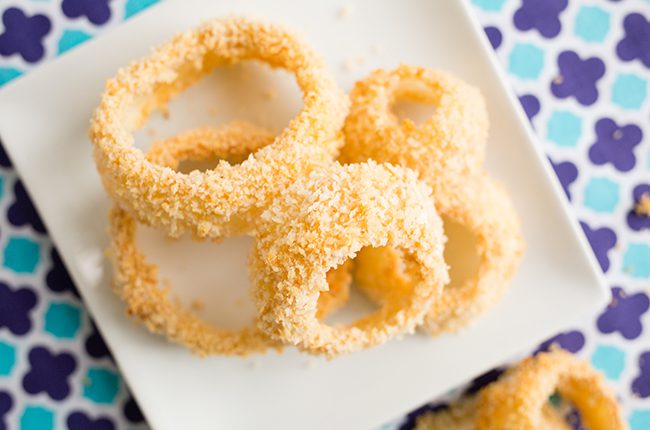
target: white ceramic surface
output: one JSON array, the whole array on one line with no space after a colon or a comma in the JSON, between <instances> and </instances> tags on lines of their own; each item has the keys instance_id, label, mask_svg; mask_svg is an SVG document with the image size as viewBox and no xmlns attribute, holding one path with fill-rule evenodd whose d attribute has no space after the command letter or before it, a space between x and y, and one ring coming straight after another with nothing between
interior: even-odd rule
<instances>
[{"instance_id":1,"label":"white ceramic surface","mask_svg":"<svg viewBox=\"0 0 650 430\"><path fill-rule=\"evenodd\" d=\"M561 190L536 144L515 98L509 92L480 28L471 18L464 2L441 0L357 0L352 15L341 18L337 12L346 3L287 0L192 1L168 0L82 47L0 90L0 135L87 304L153 429L277 428L288 429L363 429L376 427L523 350L602 306L607 297L595 263L575 221L569 217ZM487 100L491 121L488 167L492 174L507 183L522 219L529 250L505 299L467 331L432 340L419 335L326 363L292 351L246 359L220 358L199 359L132 324L110 289L110 273L103 260L108 202L95 170L85 129L104 82L119 66L146 53L150 47L203 20L238 12L267 18L298 28L325 57L344 89L374 67L392 67L402 62L448 69L481 88ZM285 74L248 66L223 70L173 103L171 119L154 118L137 139L144 147L154 131L159 138L189 126L223 122L231 118L248 118L277 130L300 106L295 85ZM233 238L219 246L189 242L165 243L158 233L147 231L138 238L153 260L164 264L163 274L182 287L184 298L203 297L212 320L232 324L253 312L240 298L246 299L245 259L248 241ZM268 100L262 93L272 87L276 96ZM227 300L212 300L226 294Z\"/></svg>"}]
</instances>

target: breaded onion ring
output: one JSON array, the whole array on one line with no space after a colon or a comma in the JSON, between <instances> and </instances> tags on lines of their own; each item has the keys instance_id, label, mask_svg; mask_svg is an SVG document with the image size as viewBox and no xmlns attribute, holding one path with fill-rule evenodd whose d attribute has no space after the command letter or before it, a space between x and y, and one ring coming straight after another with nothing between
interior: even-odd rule
<instances>
[{"instance_id":1,"label":"breaded onion ring","mask_svg":"<svg viewBox=\"0 0 650 430\"><path fill-rule=\"evenodd\" d=\"M477 400L476 395L459 399L448 408L434 412L429 412L417 417L414 430L476 430L475 424L477 408ZM571 430L570 426L558 410L554 409L548 402L542 408L540 424L535 430Z\"/></svg>"},{"instance_id":2,"label":"breaded onion ring","mask_svg":"<svg viewBox=\"0 0 650 430\"><path fill-rule=\"evenodd\" d=\"M475 430L474 426L474 422L476 410L476 397L467 397L456 401L447 408L432 412L428 412L417 417L414 430Z\"/></svg>"},{"instance_id":3,"label":"breaded onion ring","mask_svg":"<svg viewBox=\"0 0 650 430\"><path fill-rule=\"evenodd\" d=\"M258 324L272 338L298 347L313 354L323 354L330 357L377 345L397 335L415 329L448 280L447 268L443 260L444 236L441 221L435 210L429 187L419 181L413 171L385 164L381 165L371 162L344 166L337 163L313 172L307 177L300 178L264 212L250 262L251 274L255 284L255 296L259 314ZM410 289L385 301L378 310L350 324L328 325L317 319L317 302L320 292L327 290L325 272L353 258L364 247L392 246L402 252L405 271L417 280Z\"/></svg>"},{"instance_id":4,"label":"breaded onion ring","mask_svg":"<svg viewBox=\"0 0 650 430\"><path fill-rule=\"evenodd\" d=\"M336 154L340 142L339 132L347 110L347 98L338 88L318 55L295 35L277 25L240 18L227 18L210 21L195 29L177 35L143 59L119 71L116 77L109 80L93 118L90 135L94 148L95 161L106 190L120 206L132 212L140 222L165 229L171 236L180 236L186 229L199 237L220 237L250 230L258 214L277 194L297 177L324 163L329 163ZM285 69L293 73L303 94L304 107L272 143L260 149L239 165L220 163L214 170L185 174L149 162L141 151L134 147L132 132L143 124L153 110L164 108L171 98L220 65L237 63L252 59L260 60L270 66Z\"/></svg>"},{"instance_id":5,"label":"breaded onion ring","mask_svg":"<svg viewBox=\"0 0 650 430\"><path fill-rule=\"evenodd\" d=\"M423 329L433 335L446 331L457 331L485 310L495 304L502 295L520 260L523 252L523 242L516 213L505 190L483 173L465 178L467 182L454 186L449 184L445 192L436 197L436 208L443 218L467 228L476 238L476 251L478 258L478 270L460 284L452 284L445 287L444 293L432 306L422 324ZM369 248L361 251L355 262L355 274L356 284L370 299L381 304L392 291L408 290L413 281L402 271L399 256L390 248Z\"/></svg>"},{"instance_id":6,"label":"breaded onion ring","mask_svg":"<svg viewBox=\"0 0 650 430\"><path fill-rule=\"evenodd\" d=\"M488 121L485 103L479 90L448 73L414 66L403 65L393 70L377 70L356 83L350 94L351 106L344 128L346 143L341 152L341 161L346 163L361 162L372 159L378 162L387 162L412 167L421 174L430 173L427 181L436 195L445 185L443 180L453 177L463 177L481 168L485 155ZM400 98L432 103L435 107L434 115L419 126L408 118L399 120L391 110L393 103Z\"/></svg>"},{"instance_id":7,"label":"breaded onion ring","mask_svg":"<svg viewBox=\"0 0 650 430\"><path fill-rule=\"evenodd\" d=\"M369 158L412 168L433 188L437 209L440 215L465 227L476 236L480 266L477 273L461 285L447 287L442 298L433 305L424 322L424 329L432 334L459 329L484 310L496 302L513 274L523 252L523 246L518 219L506 193L482 172L488 124L485 106L479 91L451 75L419 67L401 66L391 71L378 70L356 84L351 94L351 110L344 127L346 141L340 159L346 162L361 162ZM411 282L400 270L401 265L395 253L388 249L367 249L360 252L356 266L357 284L375 301L381 303L387 291L409 288ZM429 101L436 105L436 112L424 124L417 126L409 119L399 121L390 110L392 102L400 96L421 101Z\"/></svg>"},{"instance_id":8,"label":"breaded onion ring","mask_svg":"<svg viewBox=\"0 0 650 430\"><path fill-rule=\"evenodd\" d=\"M149 148L145 155L146 159L151 163L177 170L181 162L190 161L200 162L221 157L217 164L227 163L234 164L243 162L251 153L272 143L275 137L271 132L245 121L233 121L225 125L215 127L211 126L201 127L182 132L170 138L154 141Z\"/></svg>"},{"instance_id":9,"label":"breaded onion ring","mask_svg":"<svg viewBox=\"0 0 650 430\"><path fill-rule=\"evenodd\" d=\"M569 352L557 350L550 353L543 353L527 359L506 374L498 381L485 388L480 394L476 422L476 430L538 430L542 419L542 411L550 396L557 391L562 397L573 404L579 412L583 423L588 430L620 430L627 429L614 394L604 384L602 375L590 367L588 363L576 360Z\"/></svg>"},{"instance_id":10,"label":"breaded onion ring","mask_svg":"<svg viewBox=\"0 0 650 430\"><path fill-rule=\"evenodd\" d=\"M115 204L109 213L111 240L110 250L115 274L115 290L127 305L128 313L143 323L150 331L167 336L171 341L182 344L201 356L216 354L229 355L245 355L266 350L270 346L280 348L279 344L271 340L254 326L238 330L221 329L203 320L171 294L169 287L160 288L156 265L149 263L135 243L137 221L127 212ZM217 128L206 127L183 133L175 137L154 143L146 156L149 161L175 170L183 159L199 161L217 157L235 162L246 158L249 153L271 143L275 137L268 132L247 123L232 123L226 126ZM341 266L338 270L328 273L327 280L331 282L330 292L323 295L319 308L320 315L324 317L347 298L350 279L347 266Z\"/></svg>"}]
</instances>

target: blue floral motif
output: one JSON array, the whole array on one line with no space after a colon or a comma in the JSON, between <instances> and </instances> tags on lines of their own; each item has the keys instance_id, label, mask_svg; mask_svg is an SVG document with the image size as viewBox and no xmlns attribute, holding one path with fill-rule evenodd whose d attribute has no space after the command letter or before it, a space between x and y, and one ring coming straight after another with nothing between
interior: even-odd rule
<instances>
[{"instance_id":1,"label":"blue floral motif","mask_svg":"<svg viewBox=\"0 0 650 430\"><path fill-rule=\"evenodd\" d=\"M24 335L30 331L32 324L32 319L31 314L37 303L37 297L33 290L27 287L13 289L5 283L0 281L0 331L4 326L15 335Z\"/></svg>"},{"instance_id":2,"label":"blue floral motif","mask_svg":"<svg viewBox=\"0 0 650 430\"><path fill-rule=\"evenodd\" d=\"M112 359L110 352L98 330L96 326L93 322L92 325L92 330L89 336L86 338L85 345L86 352L92 357L98 359L106 357L107 358Z\"/></svg>"},{"instance_id":3,"label":"blue floral motif","mask_svg":"<svg viewBox=\"0 0 650 430\"><path fill-rule=\"evenodd\" d=\"M134 423L140 423L144 421L144 417L139 407L133 398L129 397L125 403L123 408L123 412L125 417L129 422Z\"/></svg>"},{"instance_id":4,"label":"blue floral motif","mask_svg":"<svg viewBox=\"0 0 650 430\"><path fill-rule=\"evenodd\" d=\"M53 400L60 401L66 398L70 392L71 388L68 380L70 376L75 370L77 366L75 358L71 354L64 352L59 354L53 353L43 346L37 346L30 351L28 357L30 368L23 378L23 387L27 393L34 394L44 392Z\"/></svg>"},{"instance_id":5,"label":"blue floral motif","mask_svg":"<svg viewBox=\"0 0 650 430\"><path fill-rule=\"evenodd\" d=\"M553 348L558 347L573 353L576 353L584 347L585 343L585 338L583 333L577 330L570 331L561 333L549 339L541 344L536 351L536 353L549 351Z\"/></svg>"},{"instance_id":6,"label":"blue floral motif","mask_svg":"<svg viewBox=\"0 0 650 430\"><path fill-rule=\"evenodd\" d=\"M556 164L551 160L552 166L561 184L566 195L569 200L572 198L570 188L571 184L577 179L578 175L578 171L577 167L573 163L569 161L561 162Z\"/></svg>"},{"instance_id":7,"label":"blue floral motif","mask_svg":"<svg viewBox=\"0 0 650 430\"><path fill-rule=\"evenodd\" d=\"M541 106L538 98L534 95L530 94L519 96L519 100L527 116L530 121L539 113Z\"/></svg>"},{"instance_id":8,"label":"blue floral motif","mask_svg":"<svg viewBox=\"0 0 650 430\"><path fill-rule=\"evenodd\" d=\"M641 292L634 294L628 294L620 287L612 287L612 299L610 303L603 313L598 317L597 324L599 331L605 334L616 332L620 333L624 338L630 340L639 337L643 330L642 321L642 316L647 312L650 307L650 301L647 295Z\"/></svg>"},{"instance_id":9,"label":"blue floral motif","mask_svg":"<svg viewBox=\"0 0 650 430\"><path fill-rule=\"evenodd\" d=\"M640 355L639 362L639 375L633 380L632 385L632 392L639 396L641 398L646 398L650 397L650 352L646 352Z\"/></svg>"},{"instance_id":10,"label":"blue floral motif","mask_svg":"<svg viewBox=\"0 0 650 430\"><path fill-rule=\"evenodd\" d=\"M547 38L552 38L558 35L561 29L560 14L567 8L568 0L523 0L520 8L514 13L514 23L516 28L525 31L532 29L538 30L541 35Z\"/></svg>"},{"instance_id":11,"label":"blue floral motif","mask_svg":"<svg viewBox=\"0 0 650 430\"><path fill-rule=\"evenodd\" d=\"M492 26L489 26L484 29L485 32L490 42L490 43L495 50L501 45L503 38L501 31L496 27Z\"/></svg>"},{"instance_id":12,"label":"blue floral motif","mask_svg":"<svg viewBox=\"0 0 650 430\"><path fill-rule=\"evenodd\" d=\"M5 415L12 409L13 404L13 400L11 396L8 392L4 391L0 391L0 430L4 430L9 429L5 419Z\"/></svg>"},{"instance_id":13,"label":"blue floral motif","mask_svg":"<svg viewBox=\"0 0 650 430\"><path fill-rule=\"evenodd\" d=\"M551 90L554 95L559 98L575 97L580 104L587 106L595 103L598 97L597 81L605 75L605 66L603 61L597 57L593 57L583 60L574 51L563 51L558 57L559 74L553 81L551 85Z\"/></svg>"},{"instance_id":14,"label":"blue floral motif","mask_svg":"<svg viewBox=\"0 0 650 430\"><path fill-rule=\"evenodd\" d=\"M57 250L53 247L51 251L51 257L52 265L46 275L46 284L49 289L55 292L63 292L68 291L79 298L79 294L63 263Z\"/></svg>"},{"instance_id":15,"label":"blue floral motif","mask_svg":"<svg viewBox=\"0 0 650 430\"><path fill-rule=\"evenodd\" d=\"M445 410L449 408L449 404L444 402L437 402L433 403L426 404L414 410L408 414L405 418L404 422L400 425L399 430L413 430L415 427L416 421L418 417L427 413L433 413Z\"/></svg>"},{"instance_id":16,"label":"blue floral motif","mask_svg":"<svg viewBox=\"0 0 650 430\"><path fill-rule=\"evenodd\" d=\"M110 18L111 14L111 10L108 4L110 0L63 0L61 7L63 12L67 17L72 18L86 17L90 22L96 25L101 25L106 23Z\"/></svg>"},{"instance_id":17,"label":"blue floral motif","mask_svg":"<svg viewBox=\"0 0 650 430\"><path fill-rule=\"evenodd\" d=\"M608 255L609 251L616 245L617 237L614 231L609 228L605 227L593 229L585 222L581 222L581 224L589 243L603 272L608 272L610 265L610 261Z\"/></svg>"},{"instance_id":18,"label":"blue floral motif","mask_svg":"<svg viewBox=\"0 0 650 430\"><path fill-rule=\"evenodd\" d=\"M633 200L634 206L628 211L627 218L627 222L630 228L636 231L640 231L644 229L650 230L650 216L638 214L636 210L636 206L641 200L643 196L650 199L650 184L638 184L633 190Z\"/></svg>"},{"instance_id":19,"label":"blue floral motif","mask_svg":"<svg viewBox=\"0 0 650 430\"><path fill-rule=\"evenodd\" d=\"M7 214L9 222L16 226L29 225L36 231L40 233L46 233L45 227L39 215L33 205L24 186L20 180L17 180L14 186L15 201L9 208Z\"/></svg>"},{"instance_id":20,"label":"blue floral motif","mask_svg":"<svg viewBox=\"0 0 650 430\"><path fill-rule=\"evenodd\" d=\"M68 416L66 422L69 430L114 430L115 426L112 420L107 417L100 417L96 419L93 419L81 411L75 411Z\"/></svg>"},{"instance_id":21,"label":"blue floral motif","mask_svg":"<svg viewBox=\"0 0 650 430\"><path fill-rule=\"evenodd\" d=\"M506 368L495 368L479 376L474 378L470 383L468 387L465 391L466 394L475 394L483 388L493 382L499 379L501 375L505 372Z\"/></svg>"},{"instance_id":22,"label":"blue floral motif","mask_svg":"<svg viewBox=\"0 0 650 430\"><path fill-rule=\"evenodd\" d=\"M2 19L5 30L0 36L0 55L7 56L18 54L27 62L34 63L38 61L44 56L45 50L43 43L44 37L50 32L51 26L50 20L47 16L39 14L29 17L20 9L12 7L5 10Z\"/></svg>"},{"instance_id":23,"label":"blue floral motif","mask_svg":"<svg viewBox=\"0 0 650 430\"><path fill-rule=\"evenodd\" d=\"M610 163L618 170L624 172L630 171L636 163L636 158L634 152L635 147L640 144L643 136L641 129L636 124L628 124L620 127L612 118L603 118L596 122L595 129L597 137L596 141L589 149L589 157L594 164L600 165Z\"/></svg>"},{"instance_id":24,"label":"blue floral motif","mask_svg":"<svg viewBox=\"0 0 650 430\"><path fill-rule=\"evenodd\" d=\"M623 39L617 44L616 50L618 57L625 61L631 61L637 59L641 61L646 67L650 68L650 43L647 42L650 40L650 22L642 15L638 13L631 13L625 17L623 24L625 35Z\"/></svg>"}]
</instances>

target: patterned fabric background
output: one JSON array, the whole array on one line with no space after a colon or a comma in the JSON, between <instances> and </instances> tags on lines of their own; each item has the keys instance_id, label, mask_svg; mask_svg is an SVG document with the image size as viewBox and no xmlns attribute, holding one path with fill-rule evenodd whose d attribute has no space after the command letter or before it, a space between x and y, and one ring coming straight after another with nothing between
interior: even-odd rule
<instances>
[{"instance_id":1,"label":"patterned fabric background","mask_svg":"<svg viewBox=\"0 0 650 430\"><path fill-rule=\"evenodd\" d=\"M586 359L603 372L617 390L632 430L650 430L650 303L650 218L637 216L632 210L643 194L650 193L650 23L650 0L472 0L473 6L534 127L583 228L612 289L612 303L594 319L561 334L540 346L542 350L556 343ZM146 428L141 415L83 305L17 175L0 146L0 429L44 430L57 428L102 430ZM0 0L0 87L153 4L158 0ZM411 428L415 415L436 406L431 404L386 427Z\"/></svg>"}]
</instances>

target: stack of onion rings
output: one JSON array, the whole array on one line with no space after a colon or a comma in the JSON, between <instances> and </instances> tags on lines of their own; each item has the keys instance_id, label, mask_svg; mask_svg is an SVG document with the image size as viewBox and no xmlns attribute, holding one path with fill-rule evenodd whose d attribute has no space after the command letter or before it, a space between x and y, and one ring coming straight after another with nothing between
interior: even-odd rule
<instances>
[{"instance_id":1,"label":"stack of onion rings","mask_svg":"<svg viewBox=\"0 0 650 430\"><path fill-rule=\"evenodd\" d=\"M92 121L91 136L97 168L113 204L109 217L116 292L127 305L128 313L149 328L201 355L242 355L293 345L306 352L332 357L371 347L420 327L433 334L457 330L497 301L513 274L523 252L519 221L506 191L483 170L488 126L485 104L479 91L447 73L405 65L391 71L377 70L353 87L351 112L346 119L348 102L316 53L292 33L276 25L239 18L215 20L177 36L144 59L125 68L109 81ZM555 351L528 359L477 395L455 404L446 411L421 417L417 429L513 430L569 428L547 402L555 391L576 406L589 429L625 430L614 396L604 386L600 375L565 352ZM133 133L156 109L163 110L172 98L218 66L252 59L292 72L303 95L304 108L278 136L245 122L191 130L153 144L146 154L134 147ZM240 330L227 330L209 324L172 294L169 286L161 287L157 269L135 245L137 223L155 226L174 238L187 232L199 239L249 234L255 238L249 264L257 313L257 322ZM450 279L443 254L446 242L442 219L466 227L475 237L479 263L476 273L461 285L444 288ZM331 325L323 320L348 301L352 266L358 286L380 306L378 310L351 323ZM391 107L398 98L435 104L435 114L421 125L391 114ZM179 162L221 158L216 167L206 171L178 172ZM334 161L344 140L340 161Z\"/></svg>"},{"instance_id":2,"label":"stack of onion rings","mask_svg":"<svg viewBox=\"0 0 650 430\"><path fill-rule=\"evenodd\" d=\"M339 158L346 162L361 162L370 158L382 162L390 162L414 169L433 189L437 209L440 215L469 229L476 237L479 266L475 274L462 284L446 288L440 300L434 303L423 324L423 329L434 335L444 331L455 331L464 326L500 298L515 270L523 252L523 243L517 216L508 196L501 186L487 176L482 167L487 135L487 117L483 100L478 91L457 78L442 72L411 66L401 66L392 71L378 70L356 84L351 93L351 110L344 127L346 141ZM370 297L380 304L389 290L402 289L414 282L398 270L401 266L396 254L389 249L368 249L360 253L355 263L357 285ZM398 120L390 110L391 105L397 98L405 96L410 99L433 102L436 108L434 115L418 127L409 119Z\"/></svg>"},{"instance_id":3,"label":"stack of onion rings","mask_svg":"<svg viewBox=\"0 0 650 430\"><path fill-rule=\"evenodd\" d=\"M514 367L497 381L482 389L476 396L466 397L454 403L447 409L422 415L417 420L415 430L567 430L571 428L556 408L550 404L549 397L557 392L578 410L583 425L589 430L626 430L627 426L624 421L617 401L612 391L605 386L602 375L590 367L588 363L576 360L572 355L562 350L557 350L547 353L541 353L525 360Z\"/></svg>"},{"instance_id":4,"label":"stack of onion rings","mask_svg":"<svg viewBox=\"0 0 650 430\"><path fill-rule=\"evenodd\" d=\"M161 288L156 266L148 262L145 256L137 247L135 241L137 222L128 212L114 204L109 217L111 238L110 253L114 267L116 290L118 294L127 305L128 313L143 323L150 331L166 335L171 341L180 343L202 356L215 354L228 355L245 355L263 351L270 347L279 348L281 344L269 340L267 336L254 326L238 330L220 329L202 319L171 294L169 287ZM274 137L271 133L247 123L240 122L217 128L207 127L189 131L169 139L154 142L145 157L149 162L176 170L181 161L191 160L200 161L216 157L234 162L244 159L252 152L272 142ZM348 266L343 266L327 273L330 292L324 292L318 306L319 317L324 318L347 299L350 278Z\"/></svg>"},{"instance_id":5,"label":"stack of onion rings","mask_svg":"<svg viewBox=\"0 0 650 430\"><path fill-rule=\"evenodd\" d=\"M346 120L348 102L316 53L292 33L276 25L234 17L212 21L177 36L141 60L118 72L108 83L92 121L91 134L96 164L105 188L115 203L110 216L117 289L131 312L152 330L161 333L201 354L245 354L288 343L310 353L335 356L379 344L421 326L433 333L456 330L497 300L515 269L522 249L517 217L504 190L483 172L488 122L481 93L450 74L406 65L391 71L378 70L354 86L352 110ZM157 270L133 244L137 223L153 226L175 238L187 232L199 239L251 234L255 239L250 265L258 314L257 326L233 332L218 329L204 322L158 285ZM220 65L253 59L292 72L303 95L304 108L276 137L247 123L233 123L225 127L195 129L152 145L147 155L135 147L132 133L144 123L155 109L163 110L172 98ZM476 275L462 285L440 292L449 277L443 255L446 240L439 214L462 225L476 235L480 265ZM348 300L353 256L358 255L355 273L358 285L381 306L379 310L351 324L329 325L322 320ZM398 97L436 104L436 113L420 127L408 119L399 121L389 110ZM184 173L177 170L179 161L211 158L222 157L214 169ZM341 157L345 167L334 161L346 137Z\"/></svg>"}]
</instances>

